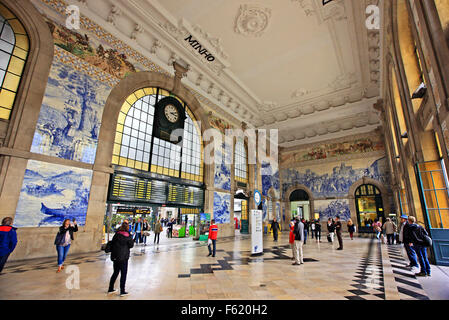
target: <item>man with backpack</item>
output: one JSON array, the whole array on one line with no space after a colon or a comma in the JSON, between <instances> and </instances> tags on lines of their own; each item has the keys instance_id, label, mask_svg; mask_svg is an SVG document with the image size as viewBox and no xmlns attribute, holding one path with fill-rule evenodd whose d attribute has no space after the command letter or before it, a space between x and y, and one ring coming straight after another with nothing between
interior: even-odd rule
<instances>
[{"instance_id":1,"label":"man with backpack","mask_svg":"<svg viewBox=\"0 0 449 320\"><path fill-rule=\"evenodd\" d=\"M412 216L409 216L408 219L409 224L408 228L404 230L404 243L409 243L408 245L413 247L417 255L421 270L420 273L414 274L420 277L431 276L431 270L427 255L427 247L430 247L432 242L426 230L421 226L416 223L416 218Z\"/></svg>"},{"instance_id":2,"label":"man with backpack","mask_svg":"<svg viewBox=\"0 0 449 320\"><path fill-rule=\"evenodd\" d=\"M291 265L299 265L304 264L303 255L304 230L304 225L300 220L298 215L295 220L294 230L293 232L295 237L294 246L294 254L295 262Z\"/></svg>"}]
</instances>

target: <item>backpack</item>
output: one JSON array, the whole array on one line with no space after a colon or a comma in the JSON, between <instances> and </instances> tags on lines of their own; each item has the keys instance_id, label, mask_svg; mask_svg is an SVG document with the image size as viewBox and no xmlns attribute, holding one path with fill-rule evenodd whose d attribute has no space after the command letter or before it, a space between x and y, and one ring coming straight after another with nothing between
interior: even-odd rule
<instances>
[{"instance_id":1,"label":"backpack","mask_svg":"<svg viewBox=\"0 0 449 320\"><path fill-rule=\"evenodd\" d=\"M105 253L110 253L112 250L112 241L108 241L108 242L105 247L104 249Z\"/></svg>"}]
</instances>

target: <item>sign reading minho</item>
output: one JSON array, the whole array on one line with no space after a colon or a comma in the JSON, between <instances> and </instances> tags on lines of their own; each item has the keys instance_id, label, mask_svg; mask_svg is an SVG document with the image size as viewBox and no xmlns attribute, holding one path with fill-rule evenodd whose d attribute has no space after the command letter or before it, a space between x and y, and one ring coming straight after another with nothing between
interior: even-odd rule
<instances>
[{"instance_id":1,"label":"sign reading minho","mask_svg":"<svg viewBox=\"0 0 449 320\"><path fill-rule=\"evenodd\" d=\"M189 42L190 46L199 52L200 55L204 55L206 60L207 59L209 62L213 62L215 59L215 57L204 48L203 47L197 40L192 39L192 35L189 35L188 37L184 39L185 41Z\"/></svg>"}]
</instances>

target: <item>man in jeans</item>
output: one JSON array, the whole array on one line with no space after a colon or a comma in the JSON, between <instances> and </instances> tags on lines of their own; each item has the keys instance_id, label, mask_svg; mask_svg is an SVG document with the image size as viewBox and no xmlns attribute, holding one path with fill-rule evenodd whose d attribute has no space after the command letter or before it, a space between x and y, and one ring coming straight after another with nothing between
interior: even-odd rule
<instances>
[{"instance_id":1,"label":"man in jeans","mask_svg":"<svg viewBox=\"0 0 449 320\"><path fill-rule=\"evenodd\" d=\"M400 242L404 244L405 249L410 262L408 266L407 266L410 270L413 268L417 268L419 267L417 257L415 250L413 246L410 246L411 242L408 235L409 235L409 228L410 226L408 222L408 216L406 215L402 215L401 218L401 223L399 237Z\"/></svg>"},{"instance_id":2,"label":"man in jeans","mask_svg":"<svg viewBox=\"0 0 449 320\"><path fill-rule=\"evenodd\" d=\"M208 246L209 253L208 257L212 255L212 257L215 257L216 251L216 242L218 234L218 227L215 223L215 220L213 219L212 218L211 223L209 230L208 242L212 242ZM212 244L213 248L213 253L211 249L211 244Z\"/></svg>"},{"instance_id":3,"label":"man in jeans","mask_svg":"<svg viewBox=\"0 0 449 320\"><path fill-rule=\"evenodd\" d=\"M416 218L411 216L408 218L409 226L407 233L407 237L411 243L409 246L413 247L416 252L421 269L420 273L414 275L422 277L426 276L431 277L431 271L430 264L427 257L427 250L424 238L424 236L428 236L427 231L421 226L416 223Z\"/></svg>"},{"instance_id":4,"label":"man in jeans","mask_svg":"<svg viewBox=\"0 0 449 320\"><path fill-rule=\"evenodd\" d=\"M295 221L294 232L295 239L294 244L294 254L295 262L291 265L299 265L304 264L303 256L303 252L304 230L304 225L300 220L298 216L297 216Z\"/></svg>"}]
</instances>

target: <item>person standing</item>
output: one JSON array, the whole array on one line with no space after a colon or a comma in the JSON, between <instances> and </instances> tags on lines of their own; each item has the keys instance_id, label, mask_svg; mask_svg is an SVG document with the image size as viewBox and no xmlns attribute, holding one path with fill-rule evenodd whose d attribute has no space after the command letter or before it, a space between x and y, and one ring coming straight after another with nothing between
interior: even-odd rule
<instances>
[{"instance_id":1,"label":"person standing","mask_svg":"<svg viewBox=\"0 0 449 320\"><path fill-rule=\"evenodd\" d=\"M209 228L208 243L208 247L209 253L208 257L212 255L212 257L215 257L216 251L216 243L218 235L218 227L215 223L215 221L213 218L211 221L211 224ZM211 249L211 244L213 247L213 252Z\"/></svg>"},{"instance_id":2,"label":"person standing","mask_svg":"<svg viewBox=\"0 0 449 320\"><path fill-rule=\"evenodd\" d=\"M372 225L373 226L373 230L375 231L377 239L381 239L380 238L382 230L382 224L377 218Z\"/></svg>"},{"instance_id":3,"label":"person standing","mask_svg":"<svg viewBox=\"0 0 449 320\"><path fill-rule=\"evenodd\" d=\"M144 244L144 246L146 246L147 238L147 234L149 237L149 233L150 227L148 222L147 219L144 219L142 225L142 241Z\"/></svg>"},{"instance_id":4,"label":"person standing","mask_svg":"<svg viewBox=\"0 0 449 320\"><path fill-rule=\"evenodd\" d=\"M273 233L274 242L277 242L278 238L278 231L280 231L280 228L279 223L278 223L276 218L274 218L271 224L271 230Z\"/></svg>"},{"instance_id":5,"label":"person standing","mask_svg":"<svg viewBox=\"0 0 449 320\"><path fill-rule=\"evenodd\" d=\"M327 227L331 242L333 243L334 239L335 231L335 224L333 219L329 218L328 220Z\"/></svg>"},{"instance_id":6,"label":"person standing","mask_svg":"<svg viewBox=\"0 0 449 320\"><path fill-rule=\"evenodd\" d=\"M154 230L155 235L154 238L154 243L156 243L156 238L157 240L157 244L159 244L160 236L160 234L163 230L163 228L159 219L155 225Z\"/></svg>"},{"instance_id":7,"label":"person standing","mask_svg":"<svg viewBox=\"0 0 449 320\"><path fill-rule=\"evenodd\" d=\"M319 218L317 221L316 219L315 226L315 234L316 240L317 242L321 242L321 224Z\"/></svg>"},{"instance_id":8,"label":"person standing","mask_svg":"<svg viewBox=\"0 0 449 320\"><path fill-rule=\"evenodd\" d=\"M295 244L295 238L294 229L295 223L293 219L290 223L289 243L291 247L292 251L292 260L295 260L295 247L294 242Z\"/></svg>"},{"instance_id":9,"label":"person standing","mask_svg":"<svg viewBox=\"0 0 449 320\"><path fill-rule=\"evenodd\" d=\"M396 230L396 225L392 222L390 218L387 218L385 224L383 225L383 229L385 232L388 240L388 244L390 245L394 244L394 234Z\"/></svg>"},{"instance_id":10,"label":"person standing","mask_svg":"<svg viewBox=\"0 0 449 320\"><path fill-rule=\"evenodd\" d=\"M128 262L130 255L130 250L134 245L134 241L132 237L129 232L129 226L127 222L123 222L123 223L112 239L111 248L111 261L113 261L113 273L110 279L108 293L109 295L118 291L114 289L114 285L119 273L121 274L120 279L120 296L124 296L129 294L125 289L128 267Z\"/></svg>"},{"instance_id":11,"label":"person standing","mask_svg":"<svg viewBox=\"0 0 449 320\"><path fill-rule=\"evenodd\" d=\"M168 238L172 238L172 233L173 229L174 219L171 219L168 223Z\"/></svg>"},{"instance_id":12,"label":"person standing","mask_svg":"<svg viewBox=\"0 0 449 320\"><path fill-rule=\"evenodd\" d=\"M307 238L309 226L308 222L303 218L301 221L303 223L304 227L304 238L303 243L305 246L307 239Z\"/></svg>"},{"instance_id":13,"label":"person standing","mask_svg":"<svg viewBox=\"0 0 449 320\"><path fill-rule=\"evenodd\" d=\"M315 231L315 222L316 221L312 220L310 222L311 235L311 239L314 239Z\"/></svg>"},{"instance_id":14,"label":"person standing","mask_svg":"<svg viewBox=\"0 0 449 320\"><path fill-rule=\"evenodd\" d=\"M409 226L408 221L408 216L406 215L402 215L401 218L401 222L399 236L399 241L404 244L405 249L410 262L408 266L407 267L411 269L415 267L415 269L419 267L416 253L413 246L410 246L411 241L409 240L408 235L408 230Z\"/></svg>"},{"instance_id":15,"label":"person standing","mask_svg":"<svg viewBox=\"0 0 449 320\"><path fill-rule=\"evenodd\" d=\"M338 250L343 250L343 246L342 229L342 225L340 220L340 216L337 215L336 217L335 228L336 233L339 244L339 248L336 249Z\"/></svg>"},{"instance_id":16,"label":"person standing","mask_svg":"<svg viewBox=\"0 0 449 320\"><path fill-rule=\"evenodd\" d=\"M294 231L295 239L294 244L295 248L294 252L295 262L291 265L299 265L304 264L303 253L304 230L304 224L300 221L299 217L296 217L296 219L294 227Z\"/></svg>"},{"instance_id":17,"label":"person standing","mask_svg":"<svg viewBox=\"0 0 449 320\"><path fill-rule=\"evenodd\" d=\"M17 228L11 226L13 219L10 217L5 217L2 221L0 228L0 273L1 273L6 263L8 258L15 248L17 244L17 234L16 232Z\"/></svg>"},{"instance_id":18,"label":"person standing","mask_svg":"<svg viewBox=\"0 0 449 320\"><path fill-rule=\"evenodd\" d=\"M136 243L137 244L142 243L142 234L143 224L140 217L137 221L133 226L134 240Z\"/></svg>"},{"instance_id":19,"label":"person standing","mask_svg":"<svg viewBox=\"0 0 449 320\"><path fill-rule=\"evenodd\" d=\"M425 238L428 234L426 230L421 226L416 223L416 217L409 216L408 220L409 224L409 228L407 230L407 236L411 244L408 246L412 246L417 254L420 267L421 268L420 273L415 274L415 276L426 276L431 277L431 269L430 264L428 260L427 253L427 246Z\"/></svg>"},{"instance_id":20,"label":"person standing","mask_svg":"<svg viewBox=\"0 0 449 320\"><path fill-rule=\"evenodd\" d=\"M73 223L70 222L70 219L65 219L57 234L55 238L54 245L55 243L58 256L58 267L57 274L65 267L63 265L69 251L71 245L71 241L74 240L73 233L78 231L78 227L75 219L73 219Z\"/></svg>"},{"instance_id":21,"label":"person standing","mask_svg":"<svg viewBox=\"0 0 449 320\"><path fill-rule=\"evenodd\" d=\"M348 230L351 240L353 240L353 235L355 231L355 226L353 222L352 223L352 219L349 219L347 224L348 228Z\"/></svg>"}]
</instances>

